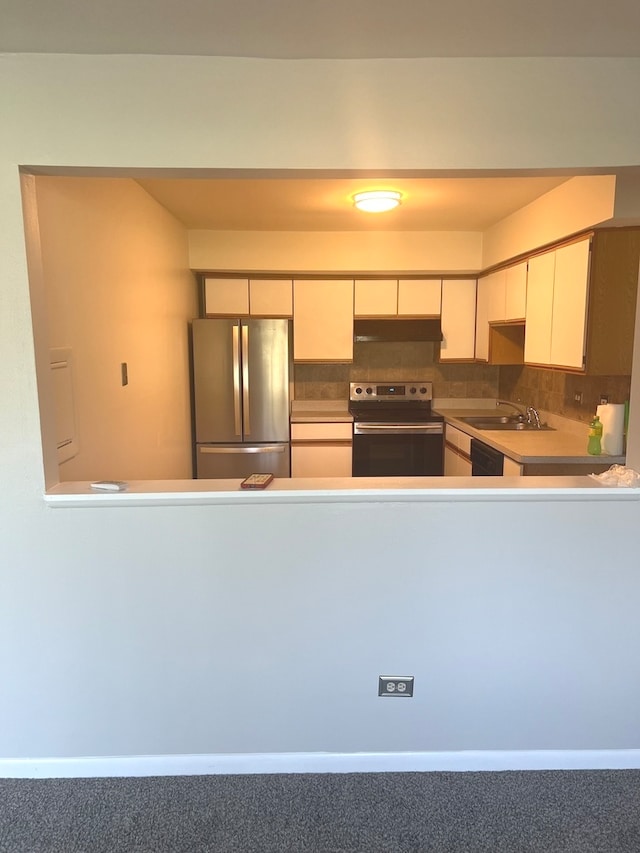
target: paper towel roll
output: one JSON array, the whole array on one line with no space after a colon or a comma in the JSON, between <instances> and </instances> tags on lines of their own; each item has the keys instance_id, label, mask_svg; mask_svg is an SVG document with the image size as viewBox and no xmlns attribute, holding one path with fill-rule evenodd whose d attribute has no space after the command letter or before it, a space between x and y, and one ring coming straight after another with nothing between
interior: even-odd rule
<instances>
[{"instance_id":1,"label":"paper towel roll","mask_svg":"<svg viewBox=\"0 0 640 853\"><path fill-rule=\"evenodd\" d=\"M601 445L603 453L616 456L623 454L624 414L624 404L602 404L597 406L597 414L603 426L603 432Z\"/></svg>"}]
</instances>

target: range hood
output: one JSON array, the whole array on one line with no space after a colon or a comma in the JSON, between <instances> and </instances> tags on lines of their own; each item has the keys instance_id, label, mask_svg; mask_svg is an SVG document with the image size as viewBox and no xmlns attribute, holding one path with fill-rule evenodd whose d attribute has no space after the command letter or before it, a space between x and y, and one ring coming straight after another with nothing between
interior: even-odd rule
<instances>
[{"instance_id":1,"label":"range hood","mask_svg":"<svg viewBox=\"0 0 640 853\"><path fill-rule=\"evenodd\" d=\"M443 341L440 317L424 319L355 319L354 324L354 342L392 342Z\"/></svg>"}]
</instances>

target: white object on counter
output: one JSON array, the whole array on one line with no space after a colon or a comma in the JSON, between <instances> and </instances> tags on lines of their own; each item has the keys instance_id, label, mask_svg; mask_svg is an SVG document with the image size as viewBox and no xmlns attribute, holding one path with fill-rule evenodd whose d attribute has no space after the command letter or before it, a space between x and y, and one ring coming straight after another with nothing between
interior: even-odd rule
<instances>
[{"instance_id":1,"label":"white object on counter","mask_svg":"<svg viewBox=\"0 0 640 853\"><path fill-rule=\"evenodd\" d=\"M625 409L624 404L602 404L597 406L596 412L603 426L602 440L601 442L602 452L612 456L618 456L623 454L624 432L624 417Z\"/></svg>"},{"instance_id":2,"label":"white object on counter","mask_svg":"<svg viewBox=\"0 0 640 853\"><path fill-rule=\"evenodd\" d=\"M603 485L607 486L640 487L640 474L636 471L623 465L616 465L611 466L608 470L599 474L590 474L589 476Z\"/></svg>"}]
</instances>

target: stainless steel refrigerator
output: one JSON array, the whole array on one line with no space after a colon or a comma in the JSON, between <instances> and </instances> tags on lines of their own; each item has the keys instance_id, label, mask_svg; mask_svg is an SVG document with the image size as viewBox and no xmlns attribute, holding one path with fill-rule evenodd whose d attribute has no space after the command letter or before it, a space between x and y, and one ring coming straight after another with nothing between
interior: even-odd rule
<instances>
[{"instance_id":1,"label":"stainless steel refrigerator","mask_svg":"<svg viewBox=\"0 0 640 853\"><path fill-rule=\"evenodd\" d=\"M290 388L292 377L291 321L284 319L196 319L192 324L195 434L195 465L197 478L243 478L254 472L270 472L279 477L290 477Z\"/></svg>"}]
</instances>

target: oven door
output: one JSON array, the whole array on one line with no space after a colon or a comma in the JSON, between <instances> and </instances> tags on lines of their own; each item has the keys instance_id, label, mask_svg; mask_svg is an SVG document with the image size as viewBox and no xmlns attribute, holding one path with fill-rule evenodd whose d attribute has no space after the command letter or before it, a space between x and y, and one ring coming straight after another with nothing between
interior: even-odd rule
<instances>
[{"instance_id":1,"label":"oven door","mask_svg":"<svg viewBox=\"0 0 640 853\"><path fill-rule=\"evenodd\" d=\"M444 437L442 423L385 423L355 422L354 426L352 468L352 476L357 477L443 476Z\"/></svg>"}]
</instances>

